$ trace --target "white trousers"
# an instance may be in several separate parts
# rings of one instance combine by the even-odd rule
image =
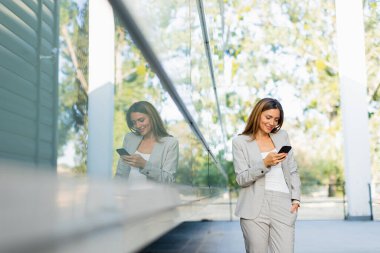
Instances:
[[[260,214],[254,219],[240,219],[240,223],[244,238],[246,251],[248,253],[268,253],[268,248],[273,253],[294,253],[294,245],[295,223],[297,215],[296,213],[291,213],[291,198],[289,193],[285,193],[273,191],[265,191],[265,195],[263,205],[261,208]]]

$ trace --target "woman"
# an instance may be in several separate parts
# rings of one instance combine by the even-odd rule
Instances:
[[[131,133],[126,134],[124,139],[123,146],[130,155],[124,155],[120,157],[117,168],[116,177],[124,177],[136,184],[150,179],[163,182],[174,182],[174,175],[176,171],[178,163],[178,155],[179,151],[177,139],[168,134],[160,117],[153,105],[145,101],[140,101],[133,104],[128,110],[126,116],[126,121]]]
[[[247,124],[242,134],[233,139],[233,159],[237,182],[241,187],[235,213],[239,218],[245,242],[246,252],[268,252],[268,246],[272,252],[288,253],[294,251],[294,238],[295,222],[300,202],[300,180],[292,150],[288,153],[277,153],[283,145],[290,146],[288,135],[284,130],[280,130],[284,119],[284,115],[281,104],[277,100],[269,98],[264,98],[257,103],[250,114]]]

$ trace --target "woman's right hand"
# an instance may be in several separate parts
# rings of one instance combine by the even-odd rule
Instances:
[[[263,160],[266,167],[274,166],[281,162],[286,158],[287,154],[288,153],[280,153],[270,152]]]
[[[134,154],[130,155],[124,155],[120,157],[129,165],[133,167],[140,168],[144,168],[146,164],[147,161],[140,155],[138,154]]]

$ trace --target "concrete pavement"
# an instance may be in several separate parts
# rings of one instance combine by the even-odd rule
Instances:
[[[347,221],[332,220],[320,221],[302,220],[296,222],[296,240],[295,253],[376,253],[380,252],[380,221],[371,222]],[[243,238],[238,221],[210,221],[208,222],[187,222],[183,223],[155,242],[141,251],[141,253],[224,253],[245,253]]]

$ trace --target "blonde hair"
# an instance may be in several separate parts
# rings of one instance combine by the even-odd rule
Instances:
[[[248,121],[244,130],[241,134],[244,135],[251,135],[254,140],[256,134],[259,130],[260,124],[260,119],[262,112],[267,111],[265,110],[278,109],[280,112],[280,118],[278,122],[278,124],[271,132],[271,133],[275,133],[279,131],[281,129],[284,119],[284,113],[281,105],[278,100],[271,98],[264,98],[257,102],[257,103],[253,109],[248,119]]]

